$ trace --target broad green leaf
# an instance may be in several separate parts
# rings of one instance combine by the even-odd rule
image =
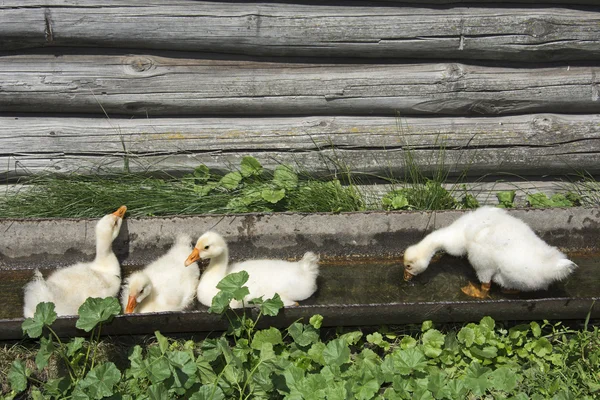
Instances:
[[[401,339],[400,344],[400,348],[405,350],[411,348],[415,347],[417,344],[417,342],[413,337],[409,336],[405,336]]]
[[[41,336],[43,327],[45,326],[49,326],[57,319],[54,303],[43,302],[37,304],[33,318],[28,318],[23,321],[22,328],[23,332],[33,339]]]
[[[67,356],[72,357],[83,347],[84,339],[83,337],[75,337],[68,343],[67,344]]]
[[[118,315],[121,311],[121,306],[116,298],[112,297],[108,297],[106,298],[88,298],[78,309],[79,318],[76,323],[76,327],[84,330],[88,332],[92,330],[98,324],[111,321],[114,316]]]
[[[259,307],[261,311],[264,315],[271,316],[276,316],[283,307],[284,306],[278,293],[276,293],[273,298],[265,300]]]
[[[165,356],[160,356],[150,360],[146,360],[146,365],[148,377],[152,383],[158,383],[163,381],[171,376],[172,374],[169,361]]]
[[[15,360],[11,365],[10,371],[8,373],[8,379],[10,383],[12,390],[18,393],[24,391],[27,387],[27,379],[31,372],[26,368],[25,363],[21,360]]]
[[[78,386],[86,392],[92,399],[101,399],[105,397],[113,395],[113,387],[121,378],[121,373],[113,362],[106,362],[95,367],[87,373],[86,377],[78,383]]]
[[[193,176],[196,182],[201,183],[206,183],[210,178],[210,171],[209,169],[206,165],[202,164],[195,168],[193,172]]]
[[[442,352],[442,347],[445,341],[445,337],[442,333],[435,329],[429,329],[423,334],[422,338],[423,344],[423,348],[425,355],[431,358],[438,357]]]
[[[169,347],[169,343],[167,337],[163,336],[158,330],[154,332],[156,338],[159,345],[160,350],[162,354],[165,354]]]
[[[185,351],[170,351],[167,356],[170,363],[173,367],[178,369],[187,375],[191,376],[195,374],[197,370],[197,367],[195,361],[189,353]]]
[[[425,320],[427,321],[423,321],[422,324],[421,331],[424,332],[425,332],[433,328],[433,321],[429,320]]]
[[[489,382],[488,377],[490,374],[490,369],[482,366],[478,362],[473,362],[466,371],[465,382],[466,387],[470,389],[476,396],[482,396],[487,390],[489,386]]]
[[[481,348],[477,347],[471,347],[470,349],[471,353],[472,353],[481,358],[491,359],[496,357],[498,352],[498,348],[491,346],[486,346]]]
[[[318,342],[313,344],[309,350],[308,349],[307,355],[315,362],[321,365],[326,365],[326,363],[323,357],[323,352],[325,351],[326,345],[322,342]]]
[[[354,345],[358,343],[362,337],[362,332],[358,331],[351,331],[340,336],[340,339],[342,339],[349,345]]]
[[[315,314],[310,318],[309,323],[316,329],[320,329],[320,328],[322,325],[323,320],[323,316],[319,314]]]
[[[264,200],[269,202],[273,204],[277,203],[284,198],[286,193],[285,189],[278,189],[276,190],[268,188],[264,188],[261,193],[261,196]]]
[[[458,339],[460,343],[463,343],[466,347],[470,347],[473,345],[475,338],[475,334],[474,330],[470,327],[464,326],[459,332],[457,336]]]
[[[427,388],[433,395],[437,399],[441,399],[448,396],[448,389],[446,386],[447,378],[447,374],[443,371],[437,370],[430,372],[428,381],[427,382]]]
[[[344,340],[340,338],[331,341],[327,344],[325,349],[323,352],[323,357],[326,364],[332,366],[340,366],[350,361],[350,350]]]
[[[52,340],[48,338],[42,337],[40,341],[40,347],[37,353],[35,361],[38,369],[41,370],[46,367],[51,356],[56,347],[55,346]]]
[[[279,187],[288,190],[294,190],[298,185],[298,177],[297,175],[290,166],[280,165],[275,170],[274,174],[273,183]]]
[[[348,393],[344,382],[338,382],[332,382],[327,384],[325,391],[325,395],[327,400],[346,400],[348,397]]]
[[[193,191],[201,197],[206,196],[215,189],[218,185],[216,182],[209,182],[203,185],[198,185],[194,186]]]
[[[538,323],[534,321],[533,321],[531,322],[530,323],[530,327],[533,334],[536,338],[541,336],[541,329]]]
[[[506,392],[512,392],[517,386],[518,381],[517,374],[508,367],[500,367],[491,373],[491,385],[494,389],[499,390]]]
[[[276,356],[273,349],[273,344],[268,342],[264,342],[261,344],[260,351],[260,360],[263,362],[274,360]]]
[[[356,399],[361,400],[367,400],[372,399],[375,394],[379,391],[380,385],[376,379],[372,379],[363,384],[358,384],[358,385],[355,391]]]
[[[516,193],[515,191],[501,191],[496,194],[497,198],[499,202],[498,207],[505,208],[509,208],[514,207],[514,200]]]
[[[161,382],[162,383],[153,384],[148,387],[147,391],[149,398],[149,400],[164,400],[169,398],[167,389],[166,389],[165,385]]]
[[[533,351],[538,357],[543,357],[551,353],[552,353],[552,345],[548,340],[548,339],[542,337],[542,338],[537,339],[534,344]]]
[[[319,334],[312,326],[308,325],[304,325],[298,322],[294,322],[288,329],[290,335],[296,343],[300,346],[308,346],[315,343],[319,340]]]
[[[233,298],[231,292],[224,291],[220,291],[213,297],[211,306],[207,311],[211,313],[222,314],[229,308],[230,303]]]
[[[225,399],[225,395],[223,391],[220,387],[213,383],[209,384],[206,384],[200,387],[200,389],[190,397],[190,400],[221,400]]]
[[[241,272],[231,273],[226,276],[217,284],[217,288],[223,291],[229,292],[233,294],[238,290],[242,288],[244,284],[248,282],[249,276],[246,271],[239,271]]]
[[[409,206],[409,202],[407,198],[403,195],[399,194],[392,198],[392,200],[391,204],[393,208],[394,209],[398,210],[403,209]]]
[[[448,381],[447,386],[449,394],[449,399],[461,399],[465,398],[468,391],[468,389],[465,384],[463,380],[456,379],[452,379]]]
[[[240,172],[231,172],[223,176],[219,182],[219,185],[224,188],[230,190],[236,189],[241,181],[242,180],[242,176]]]
[[[262,174],[263,168],[259,161],[255,158],[251,156],[244,156],[241,162],[240,169],[242,177],[248,177],[253,175],[258,176]]]
[[[263,343],[269,343],[274,346],[283,343],[281,333],[279,329],[272,327],[268,328],[270,329],[260,330],[255,333],[251,344],[251,348],[258,350],[260,350]]]
[[[409,348],[405,350],[398,350],[393,353],[394,363],[397,370],[400,374],[405,375],[409,375],[416,371],[424,371],[424,369],[427,364],[424,355],[420,349],[415,347],[413,348]]]
[[[146,365],[143,359],[142,354],[142,349],[140,345],[135,345],[128,358],[130,361],[130,368],[126,372],[126,377],[131,377],[138,378],[146,376]]]
[[[491,317],[487,316],[486,315],[480,322],[480,327],[484,328],[487,331],[493,331],[495,327],[495,322]]]

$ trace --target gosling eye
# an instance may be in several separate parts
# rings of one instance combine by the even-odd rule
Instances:
[[[208,250],[210,246],[208,245],[207,245],[203,248],[206,250]]]
[[[412,265],[411,264],[407,264],[406,266],[405,264],[405,268],[409,270],[413,269],[412,268]]]

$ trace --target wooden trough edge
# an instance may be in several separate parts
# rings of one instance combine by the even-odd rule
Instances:
[[[564,298],[513,300],[504,300],[403,303],[332,305],[311,305],[282,309],[277,317],[262,317],[257,328],[275,327],[284,328],[299,320],[307,323],[312,315],[319,314],[324,316],[322,327],[355,326],[399,325],[432,320],[438,323],[451,322],[477,322],[484,316],[490,316],[498,321],[513,320],[552,320],[585,319],[589,312],[590,318],[600,318],[600,307],[595,303],[600,301],[600,296],[586,298]],[[103,325],[102,335],[118,335],[151,334],[157,330],[164,334],[208,332],[226,331],[228,325],[226,319],[206,311],[185,311],[127,315],[119,315],[109,324]],[[0,340],[17,340],[23,337],[22,329],[23,317],[13,319],[0,319]],[[75,327],[77,317],[59,317],[53,325],[53,329],[60,337],[81,336],[85,333]],[[248,314],[256,316],[256,310],[248,310]]]
[[[261,56],[278,56],[457,59],[539,62],[600,59],[600,39],[597,28],[599,22],[598,9],[561,9],[556,7],[582,1],[560,1],[554,8],[511,5],[500,8],[491,4],[487,7],[473,7],[469,4],[457,4],[453,7],[426,8],[394,2],[330,4],[246,3],[187,1],[118,2],[110,5],[96,0],[79,1],[76,6],[64,7],[63,3],[55,0],[21,8],[11,2],[2,2],[0,18],[4,40],[0,44],[0,50],[19,50],[28,48],[77,46],[136,49],[157,49],[238,54]],[[429,3],[445,4],[456,3],[450,0],[437,0]]]

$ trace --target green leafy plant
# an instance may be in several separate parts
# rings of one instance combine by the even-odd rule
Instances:
[[[23,333],[31,338],[40,338],[40,345],[35,362],[37,369],[41,370],[47,366],[51,357],[55,356],[62,360],[69,376],[44,383],[32,377],[32,370],[26,367],[22,360],[15,360],[12,365],[8,377],[15,395],[27,389],[28,383],[39,384],[50,397],[61,398],[70,395],[81,398],[99,399],[113,394],[113,387],[120,379],[120,372],[113,363],[105,363],[95,366],[98,345],[102,324],[110,322],[121,310],[120,304],[116,298],[108,298],[88,298],[78,310],[79,318],[76,324],[77,327],[91,333],[91,340],[86,343],[83,338],[78,337],[67,343],[63,343],[51,326],[57,318],[53,303],[38,303],[33,317],[25,319],[22,325]],[[42,336],[45,330],[50,335]]]
[[[581,205],[581,197],[577,194],[573,192],[569,192],[563,195],[559,193],[553,195],[549,198],[545,193],[539,192],[534,194],[530,194],[526,196],[527,203],[531,207],[547,208],[550,207],[572,207],[577,205]]]
[[[498,201],[498,207],[503,208],[513,208],[514,206],[514,201],[516,193],[515,191],[501,191],[496,194]]]

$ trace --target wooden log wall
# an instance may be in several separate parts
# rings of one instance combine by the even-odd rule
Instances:
[[[305,170],[324,175],[340,162],[359,172],[374,176],[405,176],[405,150],[410,148],[425,171],[436,171],[443,151],[443,162],[455,176],[465,171],[473,178],[510,174],[535,180],[582,171],[600,175],[600,5],[590,0],[529,0],[460,2],[453,0],[401,1],[347,1],[249,2],[178,0],[115,0],[110,2],[57,0],[23,2],[7,0],[0,3],[0,179],[9,180],[46,171],[60,172],[107,173],[122,170],[126,158],[132,171],[188,172],[200,163],[225,171],[246,155],[254,155],[269,169],[280,163],[297,164]]]

